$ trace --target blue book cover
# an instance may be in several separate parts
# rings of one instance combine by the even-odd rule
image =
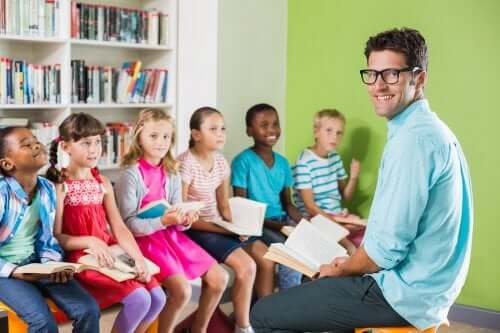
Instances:
[[[169,203],[164,200],[158,200],[160,201],[155,201],[148,204],[139,210],[137,217],[143,219],[148,219],[162,217],[167,209],[168,209],[172,206]]]

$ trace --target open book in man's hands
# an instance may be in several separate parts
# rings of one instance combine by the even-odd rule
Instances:
[[[224,220],[212,221],[213,223],[222,227],[236,234],[246,236],[261,236],[262,232],[266,208],[266,204],[240,197],[233,197],[229,199],[229,203],[232,216],[232,222],[222,221]]]
[[[142,219],[155,218],[162,217],[166,211],[178,209],[184,214],[194,211],[198,211],[206,205],[202,202],[181,202],[173,205],[169,204],[166,200],[158,200],[150,203],[141,208],[138,212],[137,217]]]
[[[317,215],[309,222],[305,220],[300,221],[299,223],[291,233],[285,243],[272,243],[264,257],[265,258],[289,267],[304,274],[311,278],[319,272],[319,267],[323,264],[329,264],[335,257],[344,256],[348,253],[343,247],[338,244],[338,241],[346,237],[350,232],[339,225],[320,215]]]
[[[126,280],[134,279],[137,277],[134,259],[129,256],[119,245],[116,244],[109,247],[109,249],[115,259],[113,268],[100,267],[98,262],[94,255],[91,254],[89,250],[85,250],[88,254],[80,257],[78,261],[88,267],[90,267],[111,278],[118,282],[122,282]],[[149,272],[154,275],[160,272],[160,270],[158,266],[146,258],[145,259],[146,265]]]
[[[82,264],[63,262],[49,261],[44,263],[33,263],[21,266],[20,266],[15,269],[16,273],[28,274],[47,275],[64,271],[68,271],[74,273],[78,273],[84,270],[89,269],[95,269],[95,267],[87,265]]]

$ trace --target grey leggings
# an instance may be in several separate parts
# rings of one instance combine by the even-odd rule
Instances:
[[[251,323],[256,333],[274,333],[319,332],[331,331],[341,333],[353,332],[353,328],[376,326],[408,326],[408,322],[395,312],[385,299],[380,289],[372,278],[368,276],[360,277],[330,278],[324,278],[310,282],[294,288],[288,289],[262,299],[255,304],[251,313]]]

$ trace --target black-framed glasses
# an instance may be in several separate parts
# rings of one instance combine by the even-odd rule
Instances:
[[[417,66],[414,67],[409,67],[400,69],[390,68],[379,71],[370,69],[366,69],[360,70],[361,77],[364,84],[369,85],[375,84],[379,75],[380,75],[383,81],[388,84],[397,84],[399,81],[399,77],[401,72],[410,72],[414,73],[422,70]]]

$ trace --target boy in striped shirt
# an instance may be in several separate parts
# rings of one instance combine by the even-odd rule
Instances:
[[[335,215],[346,215],[347,211],[342,208],[342,200],[349,201],[352,197],[356,187],[360,169],[360,163],[357,159],[352,159],[349,178],[344,168],[343,163],[336,149],[340,144],[344,133],[345,121],[344,115],[335,109],[325,109],[315,114],[314,121],[314,132],[315,144],[301,153],[293,169],[295,194],[294,195],[296,205],[304,215],[313,216],[320,214],[334,220]],[[340,242],[352,255],[356,247],[360,245],[364,232],[364,227],[343,224],[343,226],[349,229],[350,235]]]

